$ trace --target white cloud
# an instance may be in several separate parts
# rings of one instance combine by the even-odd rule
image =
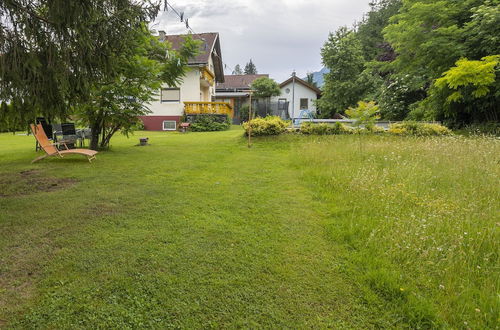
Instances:
[[[330,32],[343,25],[351,25],[362,18],[363,14],[369,9],[368,0],[183,0],[170,0],[170,4],[180,11],[184,11],[194,32],[220,32],[223,60],[230,68],[239,63],[242,67],[252,58],[260,73],[268,73],[279,82],[286,79],[295,68],[299,76],[304,76],[307,72],[321,69],[320,49]],[[165,30],[170,34],[187,33],[186,28],[172,11],[159,15],[154,29]],[[226,74],[231,74],[230,69],[226,69]]]

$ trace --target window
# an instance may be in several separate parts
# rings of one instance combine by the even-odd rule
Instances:
[[[303,109],[308,109],[308,99],[306,98],[301,98],[300,101],[300,107],[301,111]]]
[[[285,92],[288,94],[290,93],[290,88],[286,88]]]
[[[162,88],[161,93],[161,102],[179,102],[180,100],[180,89],[178,88]]]
[[[287,99],[280,98],[279,100],[278,98],[278,110],[285,110],[287,109],[286,104],[287,106]]]
[[[167,121],[163,121],[163,130],[167,130],[171,131],[172,130],[176,130],[176,121],[169,120]]]

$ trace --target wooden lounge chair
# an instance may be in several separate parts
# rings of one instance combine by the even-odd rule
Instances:
[[[87,149],[69,149],[64,142],[60,143],[53,143],[50,141],[45,133],[41,124],[35,125],[31,124],[30,126],[33,133],[41,148],[45,151],[45,155],[35,158],[32,163],[43,159],[49,156],[57,156],[62,157],[67,154],[78,154],[86,156],[90,162],[95,159],[98,152],[93,150]],[[63,145],[67,150],[58,150],[57,145]]]

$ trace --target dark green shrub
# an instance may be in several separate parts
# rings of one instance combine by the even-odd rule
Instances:
[[[240,122],[247,122],[249,118],[249,105],[247,104],[243,105],[242,105],[239,110]]]
[[[228,130],[231,125],[231,121],[229,115],[202,114],[190,117],[191,126],[190,127],[192,131],[198,132],[219,131]]]
[[[286,129],[289,124],[288,122],[283,120],[279,117],[275,116],[269,116],[262,118],[256,118],[244,123],[243,126],[247,135],[248,134],[250,127],[252,131],[252,135],[257,136],[274,135],[278,135],[286,131]]]
[[[466,135],[487,135],[500,136],[500,123],[494,122],[486,122],[488,123],[472,124],[467,126],[462,130],[460,131],[462,132]]]
[[[29,122],[33,120],[34,114],[33,117],[25,116],[26,117],[21,116],[22,111],[17,108],[15,104],[12,103],[8,104],[5,102],[1,102],[0,107],[0,132],[14,132],[18,131],[27,130]]]

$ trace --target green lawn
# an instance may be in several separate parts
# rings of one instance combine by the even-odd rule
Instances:
[[[225,132],[186,134],[142,131],[129,139],[116,135],[110,151],[100,153],[92,165],[79,156],[45,160],[32,165],[29,161],[35,157],[33,137],[0,133],[0,327],[25,328],[257,328],[496,328],[499,320],[500,140],[489,138],[411,138],[376,136],[364,136],[361,154],[358,136],[286,136],[254,139],[254,147],[248,150],[240,128]],[[150,137],[150,147],[134,147],[141,135]]]

